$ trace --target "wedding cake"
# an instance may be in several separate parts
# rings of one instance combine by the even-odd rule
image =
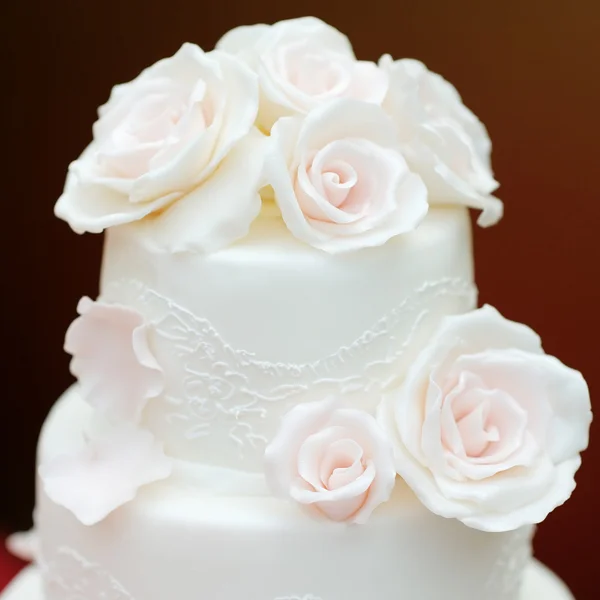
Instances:
[[[34,530],[11,539],[12,550],[34,561],[2,597],[12,600],[560,600],[571,597],[559,581],[531,558],[534,526],[570,497],[591,421],[589,393],[581,374],[544,353],[539,337],[527,326],[510,321],[491,306],[476,307],[469,209],[476,209],[479,226],[495,225],[504,211],[490,165],[491,146],[485,127],[463,103],[455,87],[417,61],[383,56],[378,63],[357,60],[346,36],[316,18],[303,18],[231,30],[209,53],[190,43],[113,90],[93,127],[93,142],[70,166],[65,189],[54,211],[77,232],[106,233],[99,298],[82,297],[64,343],[77,381],[55,404],[41,432]]]

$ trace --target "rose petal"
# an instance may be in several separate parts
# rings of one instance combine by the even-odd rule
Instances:
[[[215,46],[216,49],[234,54],[250,52],[255,46],[259,40],[265,33],[269,31],[270,26],[265,24],[258,24],[249,26],[239,26],[232,29],[222,36]]]
[[[162,250],[173,252],[197,251],[207,253],[214,252],[246,236],[252,223],[261,210],[261,200],[258,191],[262,184],[261,178],[266,140],[259,132],[253,131],[233,149],[221,164],[218,171],[201,186],[192,191],[170,207],[159,216],[129,225],[143,231],[148,240]],[[218,202],[214,201],[216,197],[220,198]]]
[[[264,459],[265,465],[265,477],[276,495],[287,496],[291,487],[298,478],[297,463],[298,455],[303,444],[309,436],[325,427],[329,420],[329,415],[335,402],[334,398],[329,398],[320,403],[299,404],[286,414],[281,424],[278,434],[265,449]]]
[[[581,464],[581,458],[577,457],[561,463],[555,467],[555,476],[551,487],[547,489],[545,494],[538,497],[536,501],[529,503],[525,503],[511,511],[499,511],[495,513],[473,514],[463,519],[463,523],[471,527],[485,531],[496,532],[513,530],[526,525],[540,523],[556,508],[568,500],[575,488],[574,476]]]
[[[101,436],[90,441],[87,446],[74,454],[60,455],[39,467],[39,473],[46,493],[52,501],[70,510],[84,525],[92,525],[102,520],[117,508],[133,499],[139,487],[169,477],[172,467],[171,460],[164,455],[161,444],[157,443],[149,432],[136,429],[132,426],[124,424],[105,433]]]
[[[70,326],[66,332],[64,349],[73,356],[70,365],[71,372],[79,381],[83,396],[90,405],[100,410],[112,419],[138,422],[147,400],[158,395],[163,390],[163,378],[162,371],[149,347],[149,329],[141,314],[128,307],[95,302],[85,296],[80,301],[77,309],[80,315]]]
[[[388,75],[374,63],[366,61],[356,61],[354,68],[354,76],[351,80],[346,93],[348,97],[373,103],[378,105],[382,103],[388,91]]]
[[[177,192],[166,195],[152,202],[142,203],[123,202],[123,194],[111,189],[105,182],[93,183],[87,183],[79,182],[67,187],[56,203],[54,210],[56,216],[67,221],[75,232],[81,234],[85,232],[99,233],[107,228],[143,219],[151,213],[159,210],[172,203],[181,195]]]

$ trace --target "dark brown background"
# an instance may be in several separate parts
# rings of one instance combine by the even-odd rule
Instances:
[[[584,372],[593,394],[600,389],[600,292],[599,111],[600,4],[597,0],[351,1],[346,2],[265,0],[205,3],[188,0],[54,0],[2,1],[1,80],[3,170],[1,196],[3,374],[0,443],[1,486],[0,518],[6,529],[29,525],[33,496],[34,446],[39,427],[52,402],[70,383],[67,357],[61,350],[64,331],[73,317],[77,300],[82,294],[96,295],[101,237],[90,235],[80,237],[52,216],[52,207],[61,190],[67,165],[89,143],[96,107],[105,101],[113,83],[130,80],[144,67],[174,52],[183,41],[194,41],[209,50],[221,34],[235,25],[315,14],[349,34],[360,57],[375,59],[385,52],[419,58],[452,81],[488,127],[494,143],[494,165],[507,215],[497,228],[475,231],[478,282],[482,301],[493,303],[510,318],[528,323],[542,335],[546,350]],[[536,554],[566,579],[579,600],[598,598],[600,510],[596,495],[600,470],[600,431],[592,429],[593,442],[578,476],[578,489],[567,505],[550,516],[536,537]]]

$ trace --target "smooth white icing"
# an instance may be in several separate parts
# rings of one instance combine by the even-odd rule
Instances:
[[[155,247],[137,224],[112,229],[107,233],[100,294],[106,300],[134,307],[154,324],[153,350],[166,375],[165,393],[149,402],[143,421],[165,444],[166,452],[175,457],[231,468],[260,471],[264,445],[272,439],[282,415],[297,403],[318,400],[331,393],[342,398],[345,404],[374,411],[386,386],[402,374],[442,316],[468,311],[475,306],[470,221],[466,209],[433,209],[422,225],[412,233],[398,237],[383,246],[340,255],[326,254],[292,238],[279,217],[264,215],[256,221],[248,237],[230,247],[209,255],[191,252],[172,254]]]
[[[427,511],[404,486],[398,486],[393,499],[377,509],[367,524],[358,526],[313,519],[293,505],[269,496],[215,494],[181,471],[174,478],[147,486],[130,502],[93,527],[83,526],[70,512],[50,501],[39,486],[35,523],[40,539],[40,564],[45,584],[45,600],[72,600],[83,587],[86,599],[110,597],[116,600],[196,600],[201,597],[223,600],[280,600],[284,598],[319,598],[323,600],[362,600],[376,596],[377,600],[395,600],[403,594],[414,600],[518,599],[521,577],[531,555],[530,530],[526,528],[508,533],[490,534],[470,529],[454,520],[442,519]],[[39,448],[40,461],[79,445],[92,415],[73,388],[55,405],[44,427]]]

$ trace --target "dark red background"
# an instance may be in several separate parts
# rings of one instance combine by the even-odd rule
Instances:
[[[113,84],[132,79],[142,68],[175,51],[183,41],[194,41],[208,50],[223,32],[236,25],[315,14],[349,34],[360,57],[375,59],[386,51],[397,57],[416,57],[454,82],[467,103],[486,123],[494,142],[494,165],[506,211],[505,219],[495,229],[475,231],[477,277],[482,301],[492,303],[509,317],[528,323],[542,335],[546,350],[584,372],[593,394],[600,389],[599,349],[600,263],[599,141],[600,135],[600,3],[595,0],[446,0],[342,2],[304,1],[299,6],[282,0],[207,2],[184,0],[85,0],[2,2],[1,26],[3,170],[1,196],[3,377],[0,446],[1,483],[0,518],[6,529],[28,526],[33,502],[34,446],[39,427],[52,402],[70,382],[67,357],[61,350],[63,336],[81,294],[96,295],[101,245],[100,236],[78,236],[52,216],[52,206],[61,190],[67,165],[89,143],[96,107],[105,101]],[[573,498],[541,527],[535,542],[537,555],[565,578],[579,600],[597,599],[600,522],[596,479],[600,471],[600,433],[595,425]]]

